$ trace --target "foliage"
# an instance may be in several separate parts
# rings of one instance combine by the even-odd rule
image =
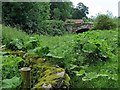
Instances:
[[[65,20],[67,18],[71,18],[72,16],[72,9],[73,7],[72,2],[63,2],[63,0],[60,1],[62,2],[49,2],[51,3],[50,8],[50,14],[51,12],[50,18],[51,20],[55,19],[56,20]]]
[[[25,59],[28,60],[30,67],[33,67],[34,63],[39,64],[36,66],[35,64],[33,75],[36,77],[32,79],[34,84],[38,81],[36,81],[39,76],[40,75],[45,74],[40,72],[46,71],[46,69],[49,69],[49,67],[46,67],[45,62],[48,61],[47,65],[49,66],[50,62],[51,63],[57,62],[56,68],[60,66],[66,70],[69,75],[71,79],[68,78],[68,81],[70,80],[71,87],[74,88],[109,88],[107,87],[113,88],[117,88],[118,86],[117,82],[118,78],[117,76],[118,70],[118,53],[117,49],[119,48],[118,45],[118,32],[115,28],[114,30],[98,30],[85,32],[81,34],[75,35],[77,34],[69,34],[61,36],[53,36],[55,37],[49,36],[35,35],[26,40],[22,40],[23,45],[22,50],[24,50],[29,54],[33,54],[34,58],[34,59],[28,57],[28,58]],[[13,41],[17,44],[11,43],[17,46],[17,50],[19,48],[20,38],[16,40],[16,38],[15,37]],[[13,60],[15,61],[20,59],[15,56],[10,56],[9,55],[10,59],[8,58],[9,61]],[[39,58],[40,60],[42,55],[42,61],[37,61],[38,57],[34,57],[37,55],[41,57]],[[48,81],[43,78],[40,78],[45,76],[40,76],[41,77],[39,78],[46,82]],[[48,56],[47,57],[46,59],[43,59],[43,56]],[[43,82],[39,82],[40,86],[44,83]],[[53,78],[51,75],[50,78],[48,76],[47,79],[51,80],[51,76]],[[5,60],[9,56],[4,56]],[[15,69],[12,69],[9,67],[10,71]],[[70,85],[67,81],[66,85]],[[52,71],[53,68],[49,70],[48,71]],[[45,46],[49,46],[49,48],[47,47]],[[36,73],[40,73],[40,74],[36,74]],[[54,82],[51,81],[53,84]],[[52,57],[51,59],[49,58]]]
[[[35,35],[31,37],[30,36],[29,40],[28,40],[24,42],[22,43],[24,43],[23,48],[23,50],[26,50],[33,49],[39,46],[40,44],[39,40],[37,35]]]
[[[6,44],[6,45],[10,44],[10,42],[14,43],[15,42],[11,42],[15,40],[17,43],[17,39],[20,39],[20,41],[24,41],[23,42],[29,39],[28,33],[27,35],[25,32],[23,32],[20,30],[16,28],[7,27],[3,25],[2,24],[2,29],[1,28],[0,30],[2,30],[1,33],[2,31],[2,44]]]
[[[22,41],[23,40],[15,39],[10,42],[8,43],[10,44],[6,44],[6,48],[9,49],[14,50],[18,50],[22,49],[23,44]]]
[[[55,56],[64,57],[66,51],[70,49],[72,49],[72,44],[74,44],[74,42],[73,41],[75,36],[76,36],[78,35],[67,34],[66,35],[60,36],[53,36],[55,37],[49,36],[42,36],[41,34],[40,38],[42,39],[40,39],[43,45],[49,46],[51,54],[54,54]],[[47,42],[44,42],[45,41]]]
[[[19,27],[24,31],[28,33],[40,33],[41,31],[45,31],[41,28],[45,26],[44,25],[43,21],[49,19],[49,9],[50,5],[49,2],[3,2],[2,5],[2,15],[3,19],[2,17],[3,20],[2,20],[5,25],[9,25],[13,27],[17,26],[18,27]]]
[[[2,89],[5,90],[3,89],[8,89],[9,87],[10,90],[14,90],[12,89],[16,90],[17,87],[17,89],[21,87],[20,86],[22,82],[20,76],[20,71],[19,71],[22,66],[21,67],[21,63],[23,63],[24,62],[22,58],[20,57],[15,56],[11,55],[5,55],[5,52],[0,53],[3,55],[2,58]]]
[[[81,2],[79,2],[76,7],[77,8],[73,8],[73,13],[72,18],[77,19],[82,19],[84,17],[88,17],[86,16],[89,12],[88,11],[88,7],[86,6]]]
[[[62,60],[60,59],[56,59],[54,60],[58,62],[58,65],[61,64],[60,66],[65,68],[68,74],[70,75],[71,81],[70,80],[71,86],[69,87],[78,88],[106,88],[111,87],[117,88],[118,84],[117,83],[117,72],[118,66],[117,68],[118,58],[117,51],[118,47],[118,43],[117,40],[118,34],[117,30],[113,29],[115,30],[108,30],[110,31],[104,30],[105,31],[100,30],[84,32],[84,33],[77,35],[69,35],[71,34],[60,36],[51,37],[49,36],[40,36],[41,40],[45,45],[49,45],[51,54],[63,58]],[[46,41],[48,42],[43,42]]]
[[[110,16],[103,14],[99,14],[96,18],[94,24],[94,29],[107,30],[109,30],[117,27],[116,26],[115,22],[113,22],[113,20]]]
[[[80,56],[83,56],[85,61],[84,63],[92,63],[92,62],[94,63],[100,61],[105,61],[110,59],[115,56],[117,52],[116,47],[117,49],[117,32],[113,31],[109,31],[109,32],[106,31],[102,32],[101,31],[94,32],[94,31],[92,32],[88,32],[78,36],[77,42],[76,44],[77,46],[75,48],[75,52],[78,53],[79,56],[77,57],[80,58]],[[100,32],[103,33],[107,33],[102,35],[101,35],[100,36]],[[112,36],[113,38],[111,39],[110,37]],[[85,39],[82,39],[83,38]]]
[[[56,20],[59,20],[60,18],[61,13],[59,9],[58,8],[54,8],[53,14],[53,18]]]
[[[48,55],[47,54],[50,52],[48,47],[46,46],[42,46],[44,47],[37,47],[31,50],[28,50],[27,54],[31,55],[32,56],[36,56],[36,55],[40,57],[44,57]]]
[[[2,61],[2,79],[10,79],[14,76],[15,76],[19,77],[20,75],[20,71],[19,73],[20,66],[19,66],[22,61],[23,63],[23,59],[21,57],[17,57],[12,55],[6,55],[8,56],[3,56]]]
[[[20,86],[21,85],[21,81],[19,77],[14,76],[13,78],[9,79],[4,79],[2,82],[2,90],[7,89],[8,89],[8,88],[12,90]]]
[[[111,31],[113,30],[107,31],[108,30],[102,31],[96,30],[98,31],[91,31],[83,33],[78,35],[76,40],[74,41],[77,41],[75,46],[74,47],[75,52],[74,50],[73,54],[74,60],[71,60],[71,65],[69,66],[70,68],[68,69],[71,76],[76,78],[72,80],[71,83],[74,86],[72,87],[85,88],[104,88],[113,87],[117,88],[118,87],[117,80],[118,80],[117,73],[118,65],[117,67],[118,60],[117,56],[118,57],[117,53],[118,45],[117,39],[118,35],[117,36],[118,32],[116,31]],[[72,76],[74,75],[75,72],[76,74],[76,76]],[[78,82],[78,84],[74,83],[77,82]],[[100,86],[99,83],[99,82],[101,82]],[[71,71],[73,72],[70,72]],[[101,79],[102,78],[104,79]]]
[[[42,33],[44,34],[53,36],[58,35],[62,35],[66,33],[65,27],[64,26],[64,22],[63,21],[55,20],[47,20],[45,21],[46,25],[45,23],[46,27],[45,29],[47,30],[44,32]]]

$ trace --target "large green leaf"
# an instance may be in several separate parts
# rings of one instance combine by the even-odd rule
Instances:
[[[14,88],[18,87],[21,83],[21,81],[19,77],[14,76],[13,78],[9,79],[4,79],[2,82],[2,88]]]
[[[85,70],[81,69],[83,70],[80,70],[78,74],[75,75],[77,76],[83,76],[81,75],[85,74]]]
[[[95,51],[97,47],[95,44],[91,43],[86,43],[83,47],[82,51],[83,50],[85,52],[90,53],[95,52]]]
[[[98,78],[97,73],[93,72],[89,72],[91,73],[87,73],[86,76],[81,79],[84,81],[91,80],[97,78]]]

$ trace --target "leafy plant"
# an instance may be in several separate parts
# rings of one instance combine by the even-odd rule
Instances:
[[[2,61],[2,79],[9,79],[13,77],[14,76],[20,77],[18,76],[20,76],[20,72],[19,71],[20,67],[19,64],[24,61],[23,60],[21,57],[17,57],[12,55],[7,55],[9,56],[3,56]]]
[[[30,37],[30,39],[28,41],[24,42],[24,44],[23,48],[29,50],[29,49],[33,49],[38,46],[40,45],[40,44],[39,40],[35,37]]]
[[[8,49],[15,50],[21,50],[23,46],[23,41],[19,39],[15,39],[13,40],[8,44],[6,44],[6,48]]]
[[[2,89],[8,89],[9,88],[10,89],[14,89],[20,86],[21,85],[21,81],[20,77],[17,77],[15,76],[10,79],[4,79],[2,82]]]
[[[40,57],[44,57],[50,52],[48,47],[46,46],[42,46],[44,47],[37,47],[34,49],[30,50],[29,49],[27,53],[30,55],[34,56],[37,55]]]
[[[78,57],[76,58],[82,57],[80,56],[84,56],[84,62],[87,63],[94,63],[100,61],[105,61],[111,59],[112,59],[113,56],[117,54],[117,49],[116,51],[117,45],[117,36],[116,38],[117,33],[114,31],[110,31],[106,32],[108,31],[101,32],[103,31],[98,31],[94,32],[90,31],[91,32],[83,33],[83,34],[78,36],[76,42],[77,42],[75,47],[74,49],[77,54],[78,52]],[[110,37],[113,36],[113,37],[111,40]],[[110,33],[114,33],[115,34],[110,34]],[[105,37],[104,35],[105,35],[107,36]],[[101,34],[104,33],[105,33],[105,34]]]

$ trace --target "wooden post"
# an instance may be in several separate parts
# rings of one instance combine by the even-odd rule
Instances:
[[[31,76],[30,78],[31,74],[30,75],[31,68],[27,67],[24,67],[20,69],[21,73],[22,80],[23,82],[23,86],[21,86],[25,89],[30,89],[31,87]]]

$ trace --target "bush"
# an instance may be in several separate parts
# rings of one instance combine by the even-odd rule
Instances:
[[[64,22],[63,21],[55,20],[47,20],[45,21],[46,25],[45,23],[46,26],[44,32],[44,34],[55,36],[56,35],[63,35],[66,31],[64,27]]]
[[[107,15],[101,14],[97,16],[94,23],[94,28],[92,29],[98,29],[103,30],[107,29],[108,30],[112,29],[116,27],[116,24],[113,22],[112,18],[111,18]]]

